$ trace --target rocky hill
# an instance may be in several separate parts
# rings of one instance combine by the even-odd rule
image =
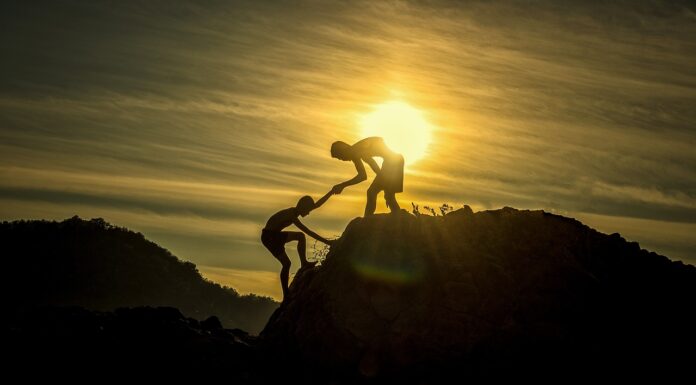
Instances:
[[[450,378],[589,378],[606,373],[622,376],[687,372],[693,363],[693,348],[696,338],[696,268],[641,249],[638,244],[624,240],[618,234],[604,235],[575,220],[538,211],[520,211],[509,208],[475,213],[466,208],[441,217],[402,215],[379,215],[366,219],[358,218],[349,224],[338,244],[332,248],[323,265],[294,278],[290,296],[275,313],[260,336],[270,351],[278,351],[316,368],[309,376],[431,383]]]
[[[282,381],[304,383],[403,383],[426,384],[489,380],[543,380],[559,382],[611,379],[621,380],[687,378],[692,375],[696,329],[696,268],[647,251],[615,234],[602,234],[577,221],[541,211],[520,211],[509,208],[474,213],[468,207],[442,216],[380,215],[352,220],[321,266],[298,273],[291,286],[289,296],[271,317],[258,339],[238,330],[224,330],[213,318],[200,322],[181,315],[176,309],[123,309],[110,314],[71,309],[40,309],[6,328],[8,351],[17,353],[11,367],[42,366],[59,358],[60,367],[84,361],[106,372],[149,369],[154,373],[223,373],[233,383],[268,383]],[[103,354],[106,360],[96,360],[94,354]]]
[[[215,314],[227,328],[242,328],[252,333],[258,333],[278,304],[269,298],[252,295],[241,296],[234,290],[203,279],[193,263],[180,260],[168,251],[148,240],[141,234],[111,225],[101,219],[85,220],[76,217],[60,222],[36,221],[0,222],[0,244],[3,250],[3,280],[9,292],[4,305],[10,314],[17,314],[39,306],[79,306],[94,310],[108,311],[121,307],[146,306],[167,306],[179,308],[187,316],[202,320]]]

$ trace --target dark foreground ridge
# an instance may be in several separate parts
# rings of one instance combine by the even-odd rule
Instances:
[[[53,352],[57,355],[35,355],[50,362],[81,361],[91,351],[111,352],[102,363],[113,370],[142,369],[136,352],[149,352],[151,367],[174,371],[220,371],[235,383],[266,383],[277,380],[314,383],[442,383],[460,380],[508,378],[571,380],[609,375],[624,379],[650,375],[664,377],[690,374],[696,337],[696,268],[644,250],[616,234],[606,235],[595,231],[577,221],[539,211],[520,211],[508,208],[474,213],[468,207],[440,217],[401,215],[380,215],[352,221],[320,267],[302,272],[293,280],[287,300],[277,309],[258,339],[237,330],[222,330],[213,319],[202,323],[184,317],[172,309],[137,309],[95,314],[73,309],[43,309],[10,327],[10,351],[25,349]],[[70,341],[92,341],[87,346]]]
[[[178,309],[169,307],[149,307],[121,308],[111,312],[90,311],[79,307],[37,307],[23,313],[20,322],[11,326],[3,341],[6,350],[5,361],[6,368],[20,372],[23,376],[44,375],[60,378],[83,379],[85,375],[97,374],[103,376],[154,374],[164,378],[192,374],[200,370],[207,370],[200,376],[229,372],[235,380],[247,382],[255,381],[261,371],[257,364],[262,363],[255,348],[255,337],[239,329],[224,329],[216,316],[200,321],[185,317]]]

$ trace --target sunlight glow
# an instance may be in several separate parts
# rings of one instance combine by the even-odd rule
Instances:
[[[376,136],[381,136],[392,150],[402,154],[406,164],[411,164],[424,157],[431,139],[432,127],[425,119],[421,111],[402,101],[390,101],[376,106],[373,111],[361,118],[360,125],[363,137]]]

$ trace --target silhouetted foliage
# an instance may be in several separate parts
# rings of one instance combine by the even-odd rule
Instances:
[[[330,250],[330,246],[323,243],[315,240],[312,246],[312,258],[307,259],[311,261],[316,261],[320,265],[324,261],[327,255]],[[338,237],[329,237],[328,240],[334,240],[338,239]]]
[[[422,206],[426,211],[431,213],[432,216],[438,216],[438,210],[440,216],[444,216],[449,213],[455,210],[455,207],[447,203],[443,203],[443,204],[437,207],[437,208],[429,206]],[[412,202],[412,214],[417,216],[425,214],[420,211],[420,206]],[[462,207],[469,207],[466,205]]]
[[[40,305],[80,306],[97,310],[111,310],[119,307],[142,306],[170,306],[178,308],[189,317],[203,319],[216,315],[226,327],[239,327],[251,332],[258,332],[277,305],[272,299],[253,295],[240,296],[235,290],[204,279],[193,263],[179,260],[167,250],[144,238],[142,234],[109,224],[102,218],[83,220],[76,216],[62,222],[40,221],[26,221],[2,222],[0,226],[0,240],[4,250],[4,268],[6,285],[13,290],[8,306],[11,310],[22,311]]]
[[[419,205],[417,205],[413,202],[411,202],[412,204],[412,214],[416,215],[417,216],[421,215],[419,207]]]

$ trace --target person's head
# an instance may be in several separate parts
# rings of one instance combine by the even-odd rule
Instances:
[[[331,156],[340,160],[346,161],[351,159],[351,146],[344,142],[340,141],[337,141],[332,144],[331,149]]]
[[[314,208],[315,204],[314,200],[309,196],[302,196],[298,201],[296,208],[297,209],[299,214],[304,217],[305,216],[309,214]]]

